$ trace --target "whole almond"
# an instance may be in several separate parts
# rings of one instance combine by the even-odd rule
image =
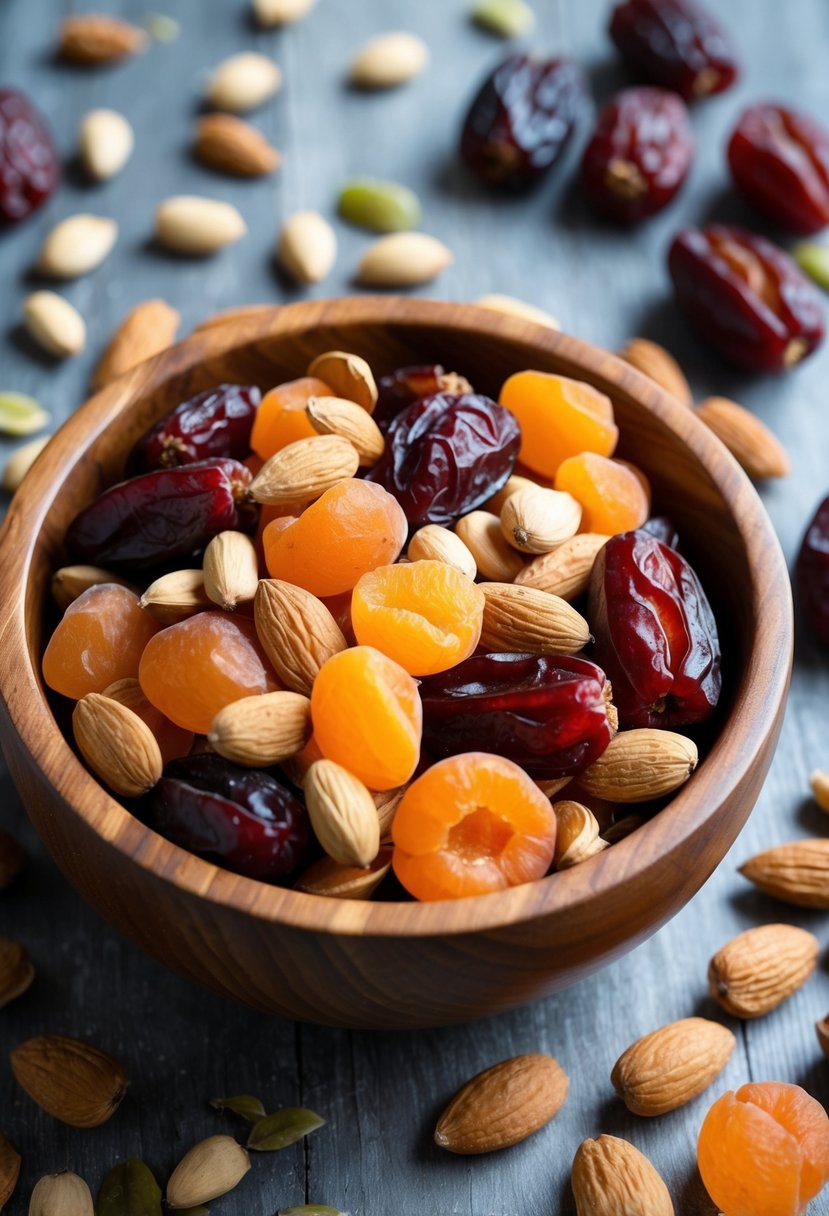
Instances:
[[[337,239],[334,230],[323,216],[313,211],[302,211],[293,214],[284,222],[280,230],[275,257],[283,270],[299,284],[313,284],[327,277],[334,265],[337,254]]]
[[[83,351],[86,341],[86,325],[80,314],[66,299],[54,292],[41,290],[30,294],[24,302],[23,309],[24,324],[29,334],[44,351],[59,358],[77,354]]]
[[[550,552],[575,535],[581,521],[582,507],[569,493],[541,487],[521,488],[508,497],[502,508],[500,517],[502,531],[507,542],[520,551],[531,554],[542,554]]]
[[[25,863],[25,854],[22,848],[16,840],[6,832],[0,831],[0,891],[7,889],[16,879],[23,870]]]
[[[197,123],[194,153],[199,160],[213,168],[238,176],[249,177],[263,176],[279,168],[281,161],[279,152],[260,131],[238,118],[228,114],[214,113],[203,116]]]
[[[643,1116],[657,1116],[679,1108],[703,1093],[727,1064],[736,1044],[735,1035],[726,1027],[709,1019],[690,1017],[671,1023],[644,1036],[627,1048],[616,1062],[611,1074],[611,1084],[632,1113]]]
[[[455,525],[455,532],[472,554],[476,563],[478,574],[484,578],[508,584],[518,576],[526,564],[524,558],[504,540],[499,517],[487,511],[474,511],[460,518]]]
[[[556,595],[569,602],[575,600],[587,591],[596,556],[608,540],[608,536],[591,533],[579,533],[566,540],[551,552],[539,555],[523,566],[514,579],[516,585],[531,587]]]
[[[815,770],[810,777],[810,787],[814,798],[818,806],[823,810],[829,812],[829,773],[819,770]]]
[[[44,1035],[27,1040],[11,1052],[10,1061],[13,1074],[26,1093],[46,1112],[61,1121],[75,1127],[88,1128],[100,1126],[111,1117],[124,1097],[128,1083],[126,1072],[116,1059],[88,1043],[61,1035]]]
[[[279,26],[296,22],[305,16],[315,4],[317,0],[252,0],[252,6],[254,17],[259,24],[265,27]]]
[[[156,212],[155,238],[161,245],[175,252],[196,256],[206,256],[242,238],[247,231],[245,223],[237,209],[231,203],[193,195],[171,196],[157,205]]]
[[[258,638],[269,659],[280,682],[291,691],[309,695],[315,678],[323,664],[331,657],[347,647],[346,639],[329,610],[319,599],[305,589],[280,580],[266,579],[260,581],[254,601],[254,617]]]
[[[378,35],[366,42],[352,61],[349,73],[350,82],[359,88],[380,89],[394,87],[406,82],[422,72],[427,66],[429,59],[428,49],[422,39],[408,32],[396,31]]]
[[[64,20],[60,28],[59,53],[63,58],[77,63],[91,65],[103,65],[144,50],[150,41],[145,31],[123,20],[105,14],[81,14]]]
[[[31,440],[14,451],[3,466],[2,475],[2,489],[8,493],[13,493],[17,490],[36,459],[51,439],[51,434]]]
[[[435,237],[419,232],[397,232],[378,238],[363,254],[357,270],[357,281],[363,285],[385,287],[403,287],[414,286],[430,282],[455,260],[451,251]]]
[[[271,505],[287,505],[314,500],[336,484],[354,477],[359,467],[358,452],[348,440],[338,435],[320,435],[291,442],[267,460],[250,485],[250,493],[256,501]]]
[[[545,311],[533,305],[511,296],[496,293],[484,295],[473,301],[476,306],[541,325],[558,331],[561,327],[557,319]]]
[[[699,761],[697,747],[689,738],[671,731],[649,728],[637,728],[616,734],[601,757],[579,776],[579,784],[586,793],[615,802],[628,803],[651,800],[671,793],[687,781]]]
[[[28,1210],[29,1216],[94,1216],[94,1208],[91,1193],[86,1182],[76,1174],[67,1171],[41,1177],[33,1189]]]
[[[654,381],[678,401],[690,408],[693,404],[693,395],[689,384],[679,364],[672,355],[659,344],[643,338],[632,338],[619,353],[621,358]]]
[[[590,631],[587,621],[568,604],[558,597],[538,590],[509,583],[489,582],[480,585],[485,597],[482,631],[480,642],[488,651],[503,652],[523,652],[541,654],[575,654],[585,646],[590,639]]]
[[[819,1043],[824,1055],[829,1059],[829,1015],[828,1015],[816,1023],[816,1031]]]
[[[75,742],[87,763],[101,780],[115,792],[127,797],[138,797],[153,787],[161,779],[163,763],[157,740],[145,722],[129,708],[99,693],[89,693],[78,701],[73,712],[72,721]]]
[[[338,397],[310,397],[305,411],[310,423],[319,434],[340,435],[351,443],[357,452],[361,466],[370,467],[377,463],[385,449],[385,439],[379,428],[366,410],[352,401]]]
[[[496,1151],[518,1143],[542,1128],[555,1116],[564,1104],[569,1086],[568,1078],[556,1060],[545,1054],[536,1053],[517,1056],[503,1061],[476,1075],[460,1089],[439,1118],[434,1136],[437,1145],[453,1153],[469,1155]]]
[[[408,544],[407,555],[410,561],[429,560],[439,561],[451,566],[474,581],[477,576],[477,566],[472,552],[457,534],[440,525],[428,524],[415,531]]]
[[[608,842],[601,838],[598,822],[590,809],[578,802],[570,800],[563,800],[552,804],[557,824],[554,863],[556,869],[561,871],[569,868],[596,855],[608,847]]]
[[[346,351],[332,350],[316,356],[308,366],[306,376],[318,378],[333,388],[337,396],[356,403],[369,413],[373,413],[378,397],[378,389],[371,368],[365,359],[358,355]]]
[[[120,172],[131,156],[134,146],[134,134],[131,125],[123,115],[113,109],[99,108],[88,112],[81,121],[78,140],[81,160],[89,175],[99,181],[108,180]]]
[[[800,906],[829,910],[829,839],[808,839],[768,849],[753,857],[739,868],[740,872],[762,891],[783,901]]]
[[[674,1207],[663,1179],[648,1159],[630,1143],[617,1137],[602,1135],[596,1140],[588,1139],[582,1142],[573,1161],[571,1184],[576,1204],[577,1216],[674,1216]]]
[[[168,1207],[174,1209],[195,1207],[209,1202],[226,1194],[238,1184],[251,1167],[247,1151],[229,1135],[216,1135],[199,1142],[188,1151],[175,1168],[167,1184],[166,1201]]]
[[[380,844],[379,821],[373,798],[361,781],[335,762],[323,759],[314,762],[308,771],[303,789],[311,825],[320,844],[329,857],[343,865],[352,866],[368,866],[377,856]]]
[[[343,866],[329,857],[321,858],[304,871],[294,885],[295,889],[307,893],[329,897],[351,899],[368,899],[390,871],[393,847],[385,844],[368,867]]]
[[[118,234],[118,226],[115,220],[82,212],[58,223],[47,235],[42,245],[36,268],[43,274],[63,279],[72,279],[89,273],[101,264],[113,248]]]
[[[149,612],[152,616],[166,624],[172,624],[203,611],[212,609],[214,605],[205,588],[203,571],[188,568],[162,575],[149,586],[140,597],[140,606]]]
[[[797,927],[785,924],[767,924],[747,930],[730,941],[712,957],[708,971],[709,991],[728,1013],[743,1018],[758,1018],[776,1008],[802,986],[815,970],[820,948],[818,941],[811,933]]]
[[[35,970],[27,951],[21,944],[5,937],[0,937],[0,1009],[24,993],[34,980]]]
[[[205,550],[203,561],[203,584],[206,595],[212,602],[229,611],[235,609],[239,604],[251,602],[255,596],[259,580],[258,555],[253,541],[245,534],[237,531],[227,530],[212,538]]]
[[[504,484],[484,505],[484,510],[500,517],[501,512],[508,498],[522,489],[536,489],[541,488],[538,483],[525,476],[512,474]]]
[[[280,763],[299,752],[305,745],[311,733],[310,700],[301,694],[281,690],[242,698],[222,708],[213,718],[208,734],[208,742],[217,753],[230,761],[251,767],[264,768]]]
[[[104,351],[93,373],[92,384],[95,389],[103,387],[138,364],[168,348],[174,342],[181,320],[179,312],[162,299],[158,298],[141,302],[132,309],[121,322]]]
[[[269,57],[255,52],[240,52],[226,59],[215,68],[209,80],[206,91],[207,100],[215,107],[235,113],[243,113],[259,107],[279,90],[282,80],[280,69]]]
[[[22,1163],[20,1155],[6,1137],[0,1133],[0,1213],[4,1210],[6,1204],[13,1194],[16,1188]]]
[[[88,565],[74,565],[59,568],[51,578],[50,591],[58,607],[64,610],[85,591],[91,587],[107,583],[119,584],[135,590],[132,584],[120,576],[100,567]]]
[[[728,449],[749,476],[756,480],[774,477],[784,477],[790,473],[790,464],[787,453],[777,438],[765,424],[741,405],[722,397],[710,397],[697,406],[696,414]]]

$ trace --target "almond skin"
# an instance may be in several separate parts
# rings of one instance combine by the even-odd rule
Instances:
[[[168,348],[175,340],[181,320],[180,313],[161,298],[142,301],[128,313],[112,336],[93,373],[92,384],[94,388],[100,389],[138,364]]]
[[[575,654],[590,641],[590,631],[587,621],[563,600],[546,592],[509,583],[488,582],[480,585],[485,598],[481,643],[487,650],[499,652],[519,652],[549,654]]]
[[[632,1113],[644,1116],[660,1115],[681,1107],[700,1095],[713,1081],[726,1065],[736,1045],[735,1036],[727,1027],[707,1019],[693,1017],[676,1021],[640,1038],[622,1054],[612,1070],[611,1081],[616,1091]]]
[[[280,154],[261,132],[240,119],[228,114],[215,113],[204,116],[197,122],[194,149],[195,155],[201,162],[221,171],[243,177],[256,177],[269,174],[279,168],[281,161]]]
[[[35,975],[35,971],[28,953],[21,944],[5,937],[0,937],[0,1009],[21,995],[30,987]]]
[[[21,1167],[21,1159],[20,1155],[6,1137],[0,1134],[0,1213],[2,1211],[16,1189]]]
[[[101,694],[91,692],[77,702],[72,717],[73,733],[78,747],[90,768],[115,792],[127,797],[139,797],[153,787],[161,778],[163,763],[158,743],[147,724],[129,708]]]
[[[580,1146],[574,1158],[571,1181],[578,1216],[674,1216],[675,1210],[665,1183],[651,1162],[629,1142],[609,1135],[602,1135],[597,1140],[587,1139]]]
[[[346,639],[329,610],[318,598],[304,589],[280,580],[266,579],[259,582],[254,602],[254,617],[258,638],[270,661],[281,684],[294,692],[309,695],[315,678],[323,664],[332,656],[347,647]]]
[[[64,19],[60,30],[59,53],[62,58],[79,64],[92,65],[104,65],[144,50],[150,41],[146,32],[127,22],[111,16],[99,14],[84,14]]]
[[[224,707],[213,718],[208,735],[208,742],[218,754],[233,762],[254,767],[266,767],[280,763],[299,752],[305,745],[311,733],[310,700],[301,694],[283,690],[242,698]]]
[[[458,535],[441,525],[428,524],[415,531],[408,544],[407,555],[410,561],[427,560],[440,561],[453,567],[474,581],[477,576],[477,568],[474,556]]]
[[[303,788],[310,821],[317,839],[328,856],[343,866],[368,867],[378,855],[380,844],[379,821],[373,798],[361,781],[335,762],[324,759],[313,763],[308,771]]]
[[[670,353],[657,343],[641,338],[632,338],[619,354],[622,359],[651,379],[682,404],[691,407],[693,403],[693,395],[689,384],[679,364]]]
[[[580,533],[563,542],[551,552],[541,554],[534,558],[519,571],[514,580],[516,585],[531,587],[556,595],[570,602],[576,599],[587,591],[595,559],[609,538],[600,534]]]
[[[168,1182],[166,1196],[167,1206],[172,1209],[197,1207],[221,1196],[233,1189],[250,1169],[250,1160],[247,1152],[235,1139],[226,1135],[216,1135],[199,1142],[188,1151],[175,1168]]]
[[[756,480],[785,477],[790,473],[790,463],[787,453],[777,438],[761,420],[742,406],[726,398],[714,397],[705,400],[697,407],[696,414],[728,449],[749,476]]]
[[[319,497],[328,489],[355,476],[359,467],[359,456],[353,445],[340,435],[318,435],[288,444],[267,461],[251,483],[250,493],[257,502],[272,505],[289,505],[302,502],[306,503]]]
[[[692,740],[674,732],[649,728],[638,728],[621,732],[614,737],[601,757],[579,776],[579,784],[586,793],[615,802],[627,803],[651,800],[671,793],[688,780],[698,761],[698,751]]]
[[[753,857],[739,868],[740,872],[762,891],[783,901],[800,906],[822,909],[829,909],[829,839],[808,839],[771,848]]]
[[[434,1135],[436,1145],[456,1154],[471,1155],[496,1151],[518,1143],[542,1128],[557,1114],[566,1100],[569,1084],[566,1074],[552,1057],[540,1053],[521,1055],[503,1061],[476,1075],[460,1089],[439,1118]]]
[[[728,1013],[747,1019],[761,1016],[776,1008],[803,985],[815,969],[820,948],[817,939],[805,930],[787,924],[767,924],[748,930],[734,938],[715,954],[709,965],[708,977],[710,993]]]
[[[105,583],[113,583],[126,586],[132,590],[137,590],[134,586],[120,576],[100,567],[82,564],[62,567],[55,572],[50,583],[50,590],[55,603],[63,611],[88,588]]]
[[[27,1040],[10,1053],[12,1073],[25,1092],[47,1113],[71,1126],[85,1128],[97,1127],[110,1118],[124,1097],[128,1083],[126,1072],[117,1060],[90,1044],[61,1035],[46,1035]]]
[[[376,857],[368,867],[343,866],[329,857],[324,857],[313,863],[294,884],[295,889],[306,893],[329,897],[351,899],[368,899],[391,869],[392,845],[386,845],[381,847]]]

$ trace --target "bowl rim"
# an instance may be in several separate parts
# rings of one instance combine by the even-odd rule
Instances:
[[[96,834],[144,870],[195,897],[262,921],[335,936],[428,937],[494,931],[556,914],[572,913],[634,880],[644,880],[655,864],[682,867],[681,847],[715,818],[728,792],[747,779],[776,723],[789,681],[793,633],[791,594],[779,595],[775,589],[789,584],[785,561],[769,517],[753,486],[725,447],[689,410],[624,361],[586,342],[533,322],[470,305],[396,296],[360,296],[276,306],[203,329],[134,368],[86,401],[61,427],[38,458],[13,499],[0,536],[0,692],[14,729],[66,806]],[[483,340],[503,338],[552,353],[577,375],[588,368],[611,395],[630,399],[669,426],[707,469],[728,507],[748,553],[752,619],[761,623],[728,715],[703,764],[663,809],[633,834],[581,865],[505,891],[448,901],[373,902],[318,896],[242,877],[182,849],[140,822],[103,788],[78,759],[56,721],[30,657],[24,610],[32,557],[46,517],[72,467],[94,441],[129,404],[206,360],[222,356],[239,346],[280,341],[318,326],[456,329]],[[720,759],[728,743],[728,771],[724,781]]]

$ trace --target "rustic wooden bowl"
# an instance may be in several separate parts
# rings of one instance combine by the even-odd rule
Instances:
[[[243,316],[201,332],[137,368],[92,398],[59,430],[14,498],[0,543],[2,739],[9,766],[31,818],[61,869],[107,920],[175,970],[199,983],[258,1008],[313,1022],[359,1027],[426,1027],[496,1013],[568,985],[639,943],[680,909],[708,878],[747,820],[769,766],[782,716],[790,670],[792,629],[788,575],[771,524],[753,488],[723,447],[689,412],[625,363],[582,342],[524,321],[465,306],[406,299],[362,298],[302,304]],[[507,374],[531,366],[585,379],[613,397],[624,441],[620,450],[648,472],[658,503],[674,517],[715,603],[725,643],[725,697],[711,749],[689,783],[637,834],[571,870],[503,893],[438,904],[350,902],[303,894],[238,877],[178,848],[137,821],[94,780],[59,729],[39,676],[48,578],[61,561],[63,532],[77,511],[120,474],[124,453],[139,434],[180,400],[225,379],[269,385],[303,373],[312,356],[331,347],[359,352],[380,374],[400,365],[439,361],[470,376],[477,387],[494,394]]]

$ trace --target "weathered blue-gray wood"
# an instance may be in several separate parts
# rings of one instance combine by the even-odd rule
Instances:
[[[36,97],[70,158],[79,119],[92,106],[110,105],[128,115],[136,130],[137,150],[121,177],[94,187],[70,164],[62,192],[29,224],[0,238],[0,388],[33,392],[60,422],[82,401],[91,367],[116,322],[138,300],[160,294],[182,311],[184,332],[212,310],[245,303],[299,298],[274,273],[271,254],[280,217],[302,207],[332,212],[339,183],[354,175],[388,176],[411,184],[424,200],[424,227],[450,244],[457,261],[425,294],[464,300],[495,290],[530,299],[558,315],[567,330],[613,348],[637,332],[666,342],[684,363],[699,397],[715,392],[736,396],[772,425],[793,455],[793,477],[763,492],[790,559],[817,499],[829,489],[826,351],[790,378],[756,380],[727,371],[688,334],[670,301],[663,254],[677,226],[711,217],[753,222],[729,190],[722,149],[736,114],[753,98],[782,98],[829,119],[829,9],[824,0],[723,0],[716,6],[741,46],[746,71],[737,89],[694,110],[699,157],[680,203],[638,232],[621,234],[588,214],[572,181],[579,148],[574,145],[556,176],[530,199],[498,201],[483,195],[456,169],[454,147],[458,120],[474,83],[502,48],[466,22],[466,0],[321,0],[306,22],[280,34],[258,34],[248,23],[244,0],[167,0],[161,7],[181,22],[182,38],[112,70],[86,72],[55,64],[50,55],[59,16],[85,6],[50,0],[4,0],[0,12],[0,83],[22,86]],[[361,1216],[570,1216],[569,1165],[581,1138],[606,1131],[633,1139],[663,1171],[682,1216],[713,1214],[694,1168],[694,1142],[709,1098],[652,1123],[629,1115],[611,1093],[609,1069],[627,1043],[661,1023],[699,1011],[717,1015],[705,998],[707,959],[733,933],[771,918],[802,924],[827,941],[827,916],[803,914],[751,893],[735,866],[762,847],[829,829],[829,820],[807,800],[809,770],[829,763],[829,661],[801,636],[790,706],[776,762],[750,826],[705,889],[676,920],[642,948],[570,992],[486,1023],[417,1035],[351,1033],[292,1026],[230,1005],[177,980],[115,935],[66,886],[35,841],[7,777],[0,788],[0,818],[30,849],[27,878],[0,898],[0,932],[25,942],[35,959],[38,976],[30,993],[0,1012],[0,1126],[26,1156],[21,1189],[8,1210],[23,1214],[34,1179],[44,1172],[71,1166],[96,1186],[107,1167],[128,1155],[143,1155],[162,1179],[192,1141],[240,1125],[207,1109],[206,1098],[231,1091],[257,1091],[270,1105],[307,1103],[330,1120],[306,1145],[259,1158],[239,1190],[216,1207],[230,1216],[264,1216],[309,1197]],[[458,1084],[497,1059],[525,1050],[552,1051],[572,1078],[569,1101],[552,1126],[527,1143],[491,1159],[450,1158],[431,1145],[433,1121]],[[274,53],[285,74],[284,91],[253,120],[283,149],[284,168],[272,181],[234,182],[192,163],[187,146],[206,69],[233,51],[252,47]],[[87,354],[61,365],[39,356],[19,329],[19,310],[41,238],[55,220],[80,210],[115,216],[122,227],[118,247],[103,267],[87,278],[60,288],[83,312],[90,330]],[[129,1095],[112,1123],[95,1132],[72,1131],[41,1114],[16,1088],[4,1059],[10,1046],[45,1030],[85,1036],[123,1058],[133,1079]],[[754,1078],[798,1081],[827,1103],[829,1065],[819,1054],[812,1023],[829,1009],[825,960],[818,976],[775,1015],[736,1029],[739,1048],[711,1095]],[[233,200],[248,222],[248,237],[210,261],[181,261],[149,246],[157,199],[185,191]],[[584,65],[598,101],[626,82],[603,32],[608,5],[602,0],[538,0],[537,46],[572,54]],[[365,97],[342,87],[350,52],[370,33],[408,27],[424,35],[433,53],[429,73],[399,92]],[[310,295],[345,295],[367,235],[339,225],[340,255],[336,271]],[[141,21],[152,6],[140,0],[96,0],[95,5]],[[811,1211],[829,1213],[825,1197]]]

